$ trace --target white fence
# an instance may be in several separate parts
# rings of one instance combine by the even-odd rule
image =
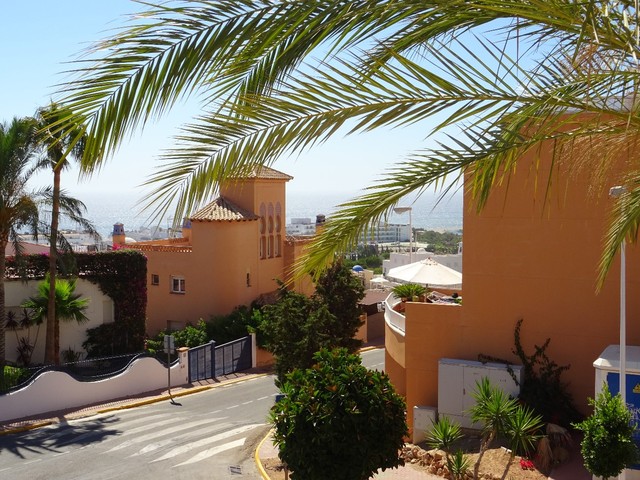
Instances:
[[[14,420],[66,409],[80,407],[166,388],[168,380],[167,368],[153,358],[145,357],[136,360],[121,374],[98,381],[86,382],[78,381],[66,373],[54,371],[45,372],[24,388],[0,396],[0,421]],[[180,349],[178,362],[170,368],[171,387],[189,384],[187,353],[187,349]]]

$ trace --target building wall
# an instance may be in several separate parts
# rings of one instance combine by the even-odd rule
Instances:
[[[207,320],[213,315],[226,315],[239,305],[248,305],[262,294],[273,292],[277,289],[277,279],[285,279],[288,262],[293,262],[299,253],[295,248],[287,253],[285,247],[285,226],[286,222],[285,187],[286,181],[281,179],[252,179],[244,183],[233,183],[221,189],[221,194],[247,211],[266,218],[264,226],[260,220],[234,221],[192,221],[190,235],[191,251],[146,251],[149,273],[147,317],[147,332],[152,335],[165,328],[181,328],[188,323],[195,323],[201,319]],[[171,276],[179,276],[185,279],[185,293],[171,293]],[[273,238],[272,248],[267,251],[260,243],[265,236]],[[159,285],[152,285],[150,279],[154,274],[159,276]],[[270,216],[274,222],[267,221]]]
[[[546,189],[551,171],[550,150],[545,147],[540,150],[542,158],[536,177],[536,164],[532,155],[521,159],[510,181],[494,189],[485,208],[478,215],[468,191],[465,197],[464,220],[465,253],[463,258],[464,278],[464,306],[458,309],[459,318],[451,318],[449,311],[433,309],[431,305],[411,304],[407,308],[405,358],[394,357],[396,363],[406,362],[407,370],[398,374],[398,384],[406,384],[408,411],[415,405],[437,406],[437,362],[440,357],[476,360],[479,353],[517,361],[511,351],[514,344],[514,329],[518,320],[524,318],[521,339],[525,351],[532,353],[535,345],[541,345],[549,338],[548,356],[559,365],[572,365],[562,376],[579,409],[587,413],[587,397],[594,396],[594,361],[607,346],[619,343],[619,259],[615,262],[601,291],[596,293],[597,270],[609,211],[614,200],[608,197],[608,188],[619,183],[622,164],[612,166],[607,176],[594,189],[589,187],[591,173],[588,169],[576,170],[556,159],[550,190]],[[640,266],[638,248],[627,246],[627,344],[640,346],[640,324],[634,320],[640,315]],[[392,352],[398,350],[393,340]]]

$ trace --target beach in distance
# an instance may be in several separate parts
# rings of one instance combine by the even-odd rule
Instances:
[[[109,239],[114,223],[124,223],[125,232],[139,230],[145,227],[168,229],[174,220],[169,216],[151,223],[149,219],[150,212],[142,212],[141,195],[134,193],[125,194],[91,193],[77,196],[87,207],[86,218],[92,221],[103,239]],[[462,230],[462,193],[450,194],[437,204],[438,195],[427,192],[413,202],[403,202],[400,206],[411,206],[412,224],[414,228],[422,228],[430,230]],[[311,218],[314,222],[316,215],[323,214],[328,217],[338,209],[338,205],[350,199],[349,194],[326,193],[328,194],[291,192],[287,194],[287,202],[286,209],[287,223],[291,223],[291,218]],[[409,213],[389,215],[388,223],[409,224]],[[66,222],[61,224],[62,229],[78,229],[77,225]]]

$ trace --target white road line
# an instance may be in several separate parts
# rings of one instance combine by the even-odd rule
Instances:
[[[260,401],[270,398],[270,396],[265,396],[261,397],[255,400]]]
[[[248,401],[241,404],[243,405],[247,405],[253,403],[253,400],[252,400],[250,401]]]
[[[211,431],[209,427],[204,427],[203,428],[190,430],[189,432],[178,435],[172,436],[171,438],[152,443],[146,446],[137,452],[129,456],[131,457],[143,455],[150,453],[156,450],[172,444],[184,439],[195,436],[199,435],[203,432]],[[232,424],[228,423],[222,423],[217,426],[219,431],[220,430],[231,427]]]
[[[129,447],[137,443],[146,442],[153,439],[195,427],[203,425],[203,424],[216,422],[223,419],[221,418],[212,418],[205,420],[199,420],[192,422],[181,424],[167,429],[163,429],[144,435],[138,436],[135,438],[124,442],[103,453],[109,453]]]
[[[188,460],[179,464],[173,466],[173,468],[178,467],[184,465],[196,463],[211,457],[217,454],[225,451],[243,446],[245,442],[246,438],[243,438],[238,440],[227,443],[201,452],[195,456]]]
[[[175,456],[189,452],[191,450],[209,445],[233,436],[246,432],[265,424],[249,424],[220,434],[181,446],[170,451],[161,457],[149,463],[154,463],[160,461],[175,457]]]
[[[238,408],[240,406],[238,405],[232,405],[234,406],[230,406],[226,408],[226,410]]]

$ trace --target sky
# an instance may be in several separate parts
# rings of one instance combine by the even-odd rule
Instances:
[[[141,10],[141,6],[129,0],[23,0],[19,1],[2,0],[2,15],[0,21],[0,43],[2,47],[3,71],[0,77],[0,121],[10,121],[12,117],[33,115],[38,108],[47,105],[56,93],[56,85],[69,78],[63,72],[73,67],[69,63],[91,44],[108,36],[110,31],[123,23],[128,15]],[[384,171],[412,151],[424,147],[429,126],[423,124],[407,128],[387,130],[347,137],[339,136],[296,157],[277,160],[274,167],[294,177],[287,187],[289,193],[329,193],[343,195],[345,199],[352,198],[382,175]],[[108,192],[142,197],[144,190],[139,187],[158,165],[157,158],[163,149],[171,147],[179,126],[189,121],[198,111],[195,105],[180,104],[159,122],[149,124],[144,133],[136,133],[130,141],[124,143],[112,159],[91,179],[81,181],[74,169],[63,175],[62,186],[71,194],[81,199],[84,194]],[[49,177],[42,174],[34,182],[39,186],[50,183]]]

